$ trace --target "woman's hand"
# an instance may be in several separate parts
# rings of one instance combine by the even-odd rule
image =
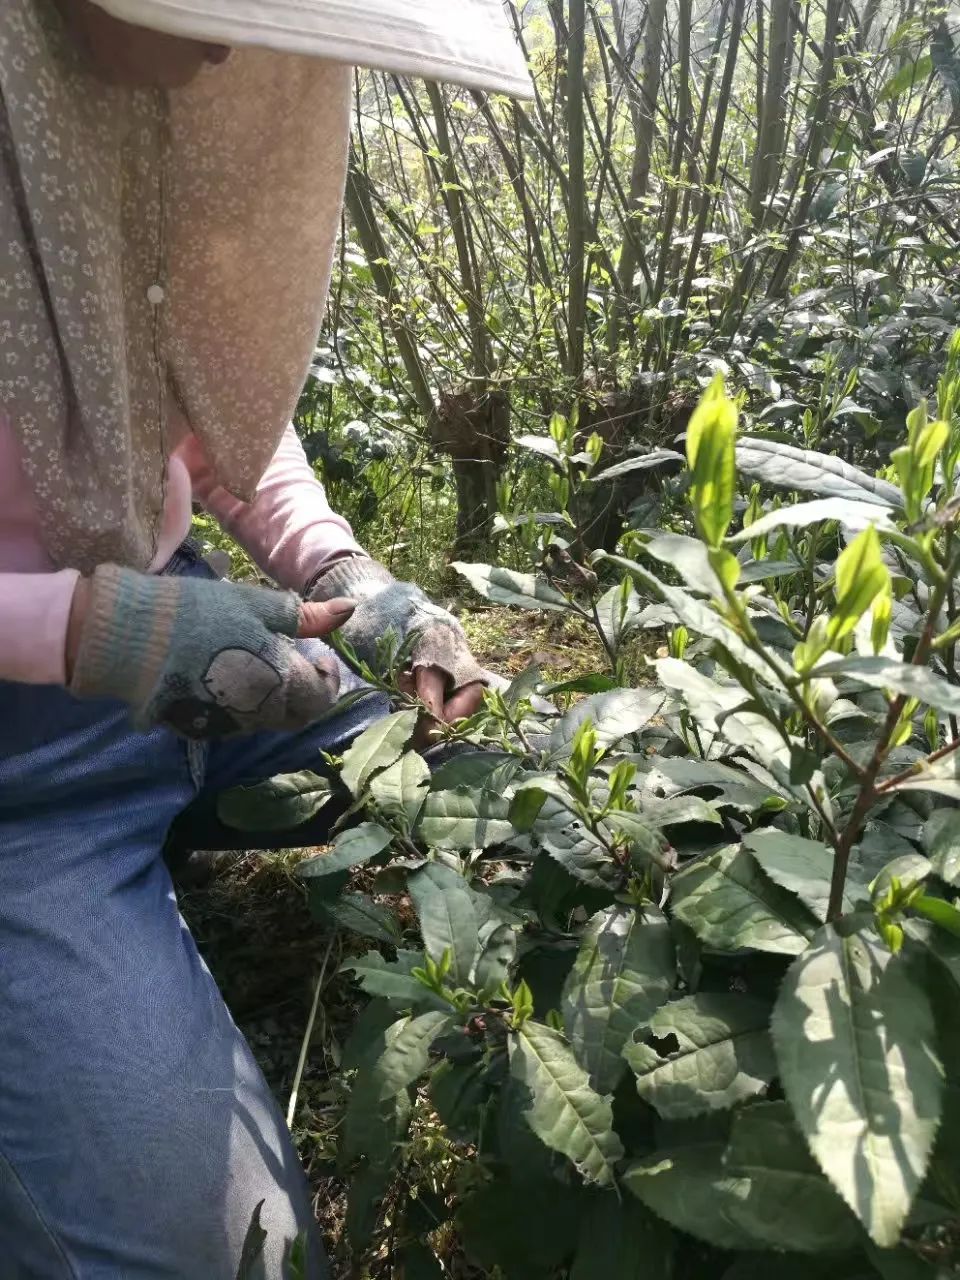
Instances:
[[[397,581],[384,566],[369,558],[357,556],[337,562],[315,579],[308,592],[314,601],[345,595],[356,601],[356,610],[344,629],[344,637],[368,665],[375,661],[377,641],[391,629],[402,642],[410,641],[410,663],[417,692],[445,721],[464,715],[463,707],[477,709],[486,675],[473,656],[466,637],[457,619],[434,603],[414,584]]]
[[[332,655],[310,663],[297,649],[292,639],[324,636],[342,625],[353,614],[354,601],[339,599],[302,605],[293,593],[222,582],[140,574],[113,566],[100,566],[90,581],[82,581],[75,593],[67,640],[70,689],[80,697],[114,697],[129,703],[140,728],[162,724],[187,737],[205,738],[264,729],[294,730],[310,724],[329,710],[339,694],[339,667]]]
[[[484,686],[481,682],[473,682],[449,694],[447,674],[438,667],[419,667],[402,678],[401,685],[405,692],[417,697],[426,706],[428,714],[423,716],[418,724],[413,744],[416,749],[424,749],[440,736],[437,728],[438,724],[453,724],[474,714],[482,706]]]

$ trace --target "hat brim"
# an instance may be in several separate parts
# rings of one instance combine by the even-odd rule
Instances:
[[[461,84],[473,88],[523,98],[532,97],[532,87],[526,63],[500,0],[92,0],[97,5],[118,19],[165,33],[235,46],[254,45],[284,52],[299,53],[390,72]]]

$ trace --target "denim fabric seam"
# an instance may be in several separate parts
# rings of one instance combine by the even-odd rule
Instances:
[[[71,1263],[63,1246],[51,1229],[49,1225],[16,1169],[0,1146],[0,1166],[7,1171],[22,1194],[26,1203],[32,1211],[40,1228],[53,1250],[60,1258],[65,1269],[65,1275],[71,1280],[79,1280],[79,1275]]]

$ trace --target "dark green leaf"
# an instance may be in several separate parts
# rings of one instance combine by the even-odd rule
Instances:
[[[616,680],[609,676],[597,674],[578,677],[546,686],[542,691],[545,696],[550,696],[561,693],[585,693],[589,694],[609,692],[618,688]]]
[[[608,1186],[613,1180],[613,1165],[623,1154],[622,1146],[612,1128],[612,1113],[609,1100],[600,1096],[590,1087],[586,1074],[576,1061],[569,1046],[560,1034],[538,1022],[528,1021],[510,1038],[510,1069],[512,1078],[530,1092],[525,1116],[529,1125],[545,1145],[567,1156],[587,1181]]]
[[[233,788],[222,793],[217,800],[217,816],[224,825],[237,830],[253,832],[278,831],[293,829],[310,820],[331,799],[332,789],[330,779],[307,770],[296,773],[279,775],[261,783]]]
[[[591,1196],[581,1225],[576,1254],[570,1273],[570,1280],[664,1280],[670,1280],[674,1273],[674,1237],[665,1224],[633,1199],[622,1203],[611,1194],[603,1193]]]
[[[546,581],[531,574],[526,574],[488,565],[454,561],[450,566],[463,576],[478,593],[494,603],[502,605],[514,605],[526,608],[552,610],[567,610],[569,606],[564,596]]]
[[[359,894],[345,894],[334,900],[320,900],[317,905],[318,911],[324,916],[331,918],[340,928],[379,941],[396,945],[400,939],[400,926],[391,911],[372,900],[368,895]]]
[[[791,1256],[779,1253],[745,1254],[727,1271],[723,1273],[722,1280],[770,1280],[773,1276],[778,1280],[877,1280],[876,1274],[861,1254],[822,1258],[800,1255]]]
[[[943,1086],[931,1006],[907,956],[892,956],[877,939],[861,934],[843,937],[828,925],[789,969],[777,1001],[772,1024],[782,1084],[799,1125],[822,1169],[863,1223],[871,1237],[884,1248],[895,1245],[926,1170],[940,1114]]]
[[[634,457],[628,458],[588,477],[588,482],[595,483],[613,480],[631,472],[661,467],[666,463],[684,463],[683,455],[673,450],[660,448]]]
[[[884,657],[847,657],[818,664],[814,671],[814,676],[841,676],[855,680],[873,688],[888,689],[908,697],[914,697],[946,714],[960,714],[960,689],[927,668]],[[911,781],[915,787],[923,784],[923,772]]]
[[[361,734],[344,754],[341,769],[341,778],[353,795],[359,796],[374,773],[391,766],[400,756],[413,733],[419,715],[414,708],[394,713],[377,721]]]
[[[862,1238],[856,1219],[814,1162],[785,1102],[769,1102],[740,1109],[734,1113],[730,1141],[725,1157],[726,1168],[735,1175],[749,1177],[755,1189],[762,1187],[762,1196],[755,1195],[753,1205],[748,1200],[740,1219],[759,1239],[765,1239],[768,1246],[800,1252],[836,1251],[854,1248]],[[779,1207],[779,1213],[770,1213],[774,1205]]]
[[[718,1247],[733,1250],[761,1248],[762,1244],[739,1219],[738,1212],[756,1189],[749,1178],[733,1176],[723,1165],[726,1142],[713,1140],[673,1147],[661,1147],[653,1154],[630,1165],[620,1179],[628,1190],[650,1209],[678,1229]]]
[[[548,746],[552,759],[557,761],[569,758],[575,735],[585,721],[590,720],[597,736],[597,747],[608,748],[623,738],[644,728],[663,706],[664,694],[656,690],[618,689],[613,691],[589,696],[570,709],[553,729]]]
[[[566,1033],[579,1063],[588,1073],[591,1085],[602,1095],[613,1091],[626,1068],[621,1051],[635,1027],[646,1021],[668,997],[676,982],[676,961],[668,923],[662,913],[652,904],[642,908],[615,905],[593,915],[584,932],[578,956],[564,987],[562,1008]]]
[[[742,771],[718,762],[685,757],[659,757],[649,765],[639,779],[645,789],[656,792],[663,792],[668,796],[702,789],[718,792],[715,802],[722,807],[730,807],[746,813],[769,807],[771,801],[781,809],[783,803],[777,792],[754,779]]]
[[[404,1007],[426,1004],[437,998],[426,987],[410,974],[411,968],[422,964],[422,956],[417,952],[400,951],[395,962],[387,961],[378,951],[371,951],[362,956],[350,958],[341,967],[342,971],[353,971],[362,988],[369,994],[386,998]]]
[[[764,871],[776,884],[793,893],[809,908],[821,923],[826,920],[834,855],[824,844],[770,828],[743,835],[743,843],[752,852]],[[844,911],[853,909],[854,886],[848,884],[844,894]],[[859,897],[864,895],[865,889],[861,885]]]
[[[451,1136],[464,1141],[475,1142],[482,1123],[482,1108],[488,1093],[488,1067],[481,1061],[454,1062],[446,1060],[440,1063],[431,1075],[429,1091],[434,1108]]]
[[[394,1177],[394,1169],[391,1161],[381,1164],[366,1163],[359,1169],[354,1171],[349,1179],[347,1196],[346,1227],[351,1246],[355,1251],[360,1252],[367,1248],[371,1242],[380,1216],[381,1203]]]
[[[814,917],[789,894],[767,879],[751,855],[737,846],[730,846],[697,862],[674,877],[671,900],[674,913],[697,934],[702,941],[721,950],[730,951],[746,947],[783,954],[798,954],[805,950],[816,925]]]
[[[517,947],[517,933],[515,928],[507,923],[496,926],[486,937],[475,965],[474,984],[478,992],[485,992],[497,990],[502,982],[506,981],[515,958]]]
[[[553,1180],[544,1180],[514,1184],[504,1177],[470,1194],[458,1211],[458,1223],[467,1253],[488,1275],[498,1266],[513,1280],[548,1280],[574,1251],[584,1199],[580,1191]]]
[[[401,1019],[388,1026],[378,1035],[371,1037],[364,1046],[343,1121],[339,1151],[341,1161],[348,1163],[365,1156],[373,1166],[391,1166],[395,1158],[396,1148],[407,1132],[413,1105],[406,1090],[401,1090],[386,1098],[381,1097],[380,1081],[374,1072],[374,1067],[406,1025],[406,1019]]]
[[[438,1261],[433,1251],[429,1246],[419,1243],[412,1243],[404,1246],[400,1253],[401,1274],[404,1280],[444,1280],[445,1272]]]
[[[468,984],[478,946],[478,921],[475,896],[461,875],[442,863],[430,862],[409,876],[409,891],[419,919],[425,950],[438,964],[446,951],[451,953],[450,981],[453,986]]]
[[[403,1021],[372,1068],[372,1073],[379,1101],[387,1100],[419,1079],[427,1069],[430,1059],[430,1049],[435,1040],[455,1024],[451,1014],[435,1010],[413,1016]]]
[[[902,493],[896,486],[876,478],[835,456],[802,449],[774,440],[741,438],[737,444],[736,453],[738,470],[771,485],[789,490],[812,491],[826,498],[850,499],[889,508],[902,508],[903,502]]]
[[[418,830],[423,840],[432,847],[443,849],[478,849],[505,842],[512,836],[513,830],[509,817],[509,803],[504,796],[485,790],[460,788],[452,791],[432,791],[428,793],[418,823]]]
[[[336,837],[332,851],[305,860],[297,865],[296,873],[299,878],[307,879],[326,876],[364,864],[384,850],[392,840],[391,832],[374,822],[364,822],[355,827],[347,828]]]
[[[776,1062],[768,1028],[771,1006],[750,996],[728,993],[698,993],[667,1004],[651,1017],[644,1031],[659,1041],[676,1041],[678,1047],[671,1052],[660,1051],[644,1043],[628,1042],[624,1050],[625,1059],[636,1074],[638,1093],[666,1119],[681,1119],[732,1106],[761,1092],[776,1075]]]
[[[956,886],[960,886],[960,809],[936,809],[930,816],[924,825],[922,836],[923,844],[936,874],[947,883]]]
[[[535,836],[545,850],[572,875],[585,884],[597,889],[617,888],[623,879],[623,871],[613,860],[605,845],[578,819],[567,813],[549,824],[540,822],[535,825]]]
[[[504,752],[490,751],[464,751],[454,756],[439,766],[431,777],[430,788],[434,791],[453,791],[463,788],[479,788],[494,792],[502,792],[512,779],[522,768],[522,762],[519,757]]]

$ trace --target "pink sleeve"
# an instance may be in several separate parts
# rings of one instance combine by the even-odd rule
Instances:
[[[80,573],[69,569],[58,572],[37,574],[0,573],[0,679],[35,684],[64,684],[66,680],[65,663],[66,634],[73,594]]]
[[[283,587],[300,591],[324,563],[347,552],[363,550],[354,539],[348,522],[330,509],[323,487],[309,464],[293,426],[289,426],[250,504],[235,498],[216,483],[198,440],[191,436],[179,451],[191,474],[194,497],[243,548],[264,572]]]

